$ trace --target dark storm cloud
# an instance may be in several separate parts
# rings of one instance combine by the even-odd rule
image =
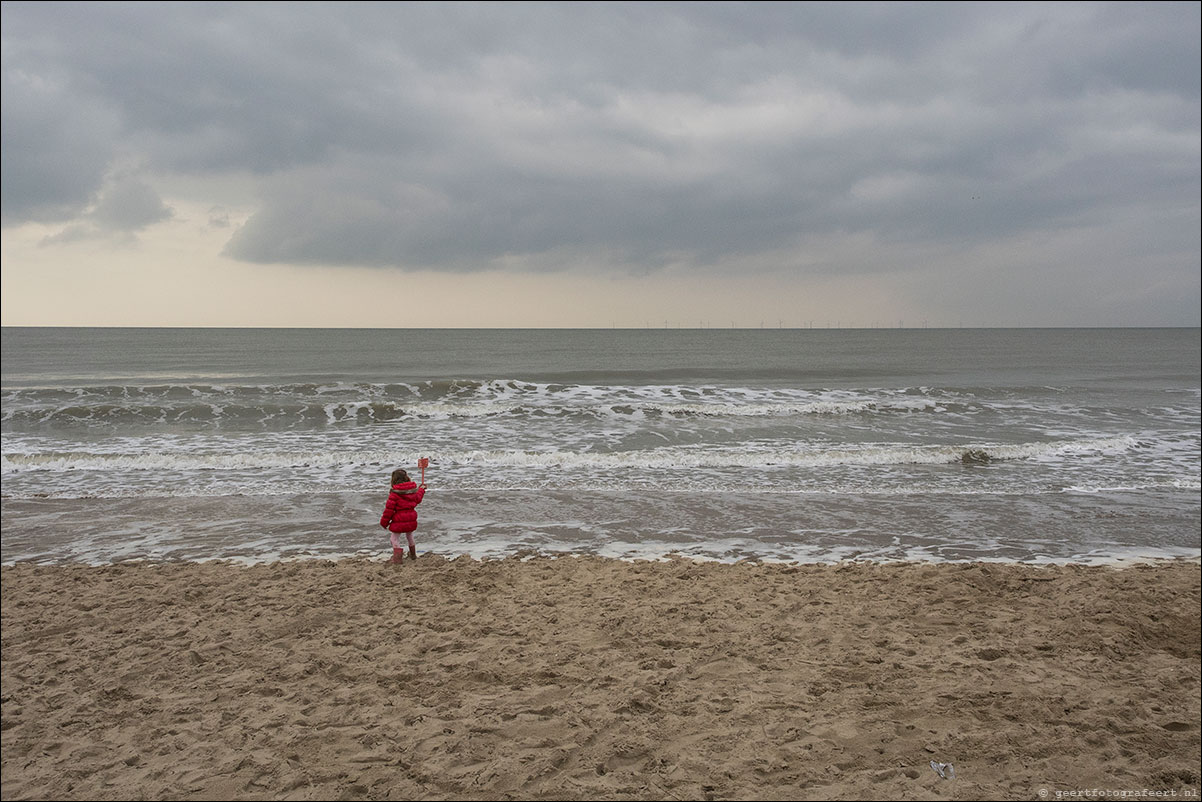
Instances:
[[[3,209],[6,224],[105,215],[103,184],[118,164],[137,163],[145,176],[241,173],[258,177],[262,206],[229,240],[228,253],[245,261],[473,269],[514,261],[527,266],[603,263],[641,270],[672,262],[728,262],[741,254],[793,250],[818,237],[869,234],[883,245],[996,242],[1046,229],[1125,225],[1132,207],[1167,252],[1191,254],[1196,271],[1199,170],[1199,4],[434,4],[8,4],[4,5]],[[837,269],[882,269],[885,260]]]

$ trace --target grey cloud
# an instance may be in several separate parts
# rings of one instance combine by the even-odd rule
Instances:
[[[57,232],[42,239],[41,246],[61,245],[89,239],[106,239],[112,242],[134,245],[137,241],[137,233],[152,225],[172,218],[175,212],[163,203],[162,199],[153,188],[134,177],[125,176],[109,180],[94,204],[85,212],[76,216],[76,220]]]
[[[151,173],[246,172],[260,177],[261,207],[230,240],[226,252],[243,261],[475,269],[526,256],[533,265],[597,252],[636,271],[683,259],[700,264],[799,246],[813,237],[865,233],[886,244],[989,242],[1055,228],[1115,225],[1134,203],[1151,210],[1166,250],[1197,255],[1197,226],[1173,227],[1174,211],[1198,217],[1198,4],[441,4],[173,4],[8,4],[4,6],[4,214],[6,223],[30,219],[74,219],[97,197],[118,156],[131,154]]]
[[[89,217],[102,229],[122,231],[137,231],[155,223],[164,221],[173,216],[173,211],[165,205],[156,191],[148,185],[136,179],[127,178],[115,182],[101,197],[94,209],[90,212]]]
[[[71,219],[87,207],[101,184],[114,156],[113,140],[114,116],[96,99],[76,93],[55,73],[33,73],[11,63],[6,39],[1,100],[3,121],[2,158],[0,162],[0,204],[5,225],[27,221],[51,221]]]
[[[210,208],[208,215],[208,227],[215,228],[225,229],[231,227],[231,223],[228,210],[220,206],[215,206]]]
[[[49,247],[61,245],[66,245],[77,242],[100,239],[105,236],[95,225],[76,223],[67,226],[61,230],[45,237],[39,243],[39,247]]]

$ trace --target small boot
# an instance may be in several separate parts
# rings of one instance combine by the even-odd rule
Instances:
[[[393,548],[393,552],[392,557],[389,562],[395,564],[399,564],[403,563],[403,549],[399,548]]]
[[[416,550],[415,546],[409,546],[409,559],[415,561],[417,558]]]

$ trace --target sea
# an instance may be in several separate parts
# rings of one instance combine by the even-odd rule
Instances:
[[[2,328],[1,546],[4,565],[226,560],[247,563],[387,555],[390,543],[379,522],[393,468],[421,478],[418,459],[429,458],[416,538],[419,552],[480,559],[585,554],[625,559],[687,558],[728,562],[965,561],[1099,564],[1200,556],[1200,329],[543,329],[533,330],[20,328]]]

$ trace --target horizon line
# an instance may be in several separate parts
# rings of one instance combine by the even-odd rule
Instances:
[[[209,330],[366,331],[606,331],[614,330],[633,331],[858,331],[885,330],[935,331],[948,330],[1018,330],[1179,329],[1199,329],[1202,325],[1193,324],[1087,325],[1009,325],[1005,324],[983,325],[824,325],[788,326],[750,325],[710,326],[656,325],[566,326],[350,326],[304,325],[136,325],[110,324],[74,325],[50,324],[0,324],[0,329],[88,329]]]

